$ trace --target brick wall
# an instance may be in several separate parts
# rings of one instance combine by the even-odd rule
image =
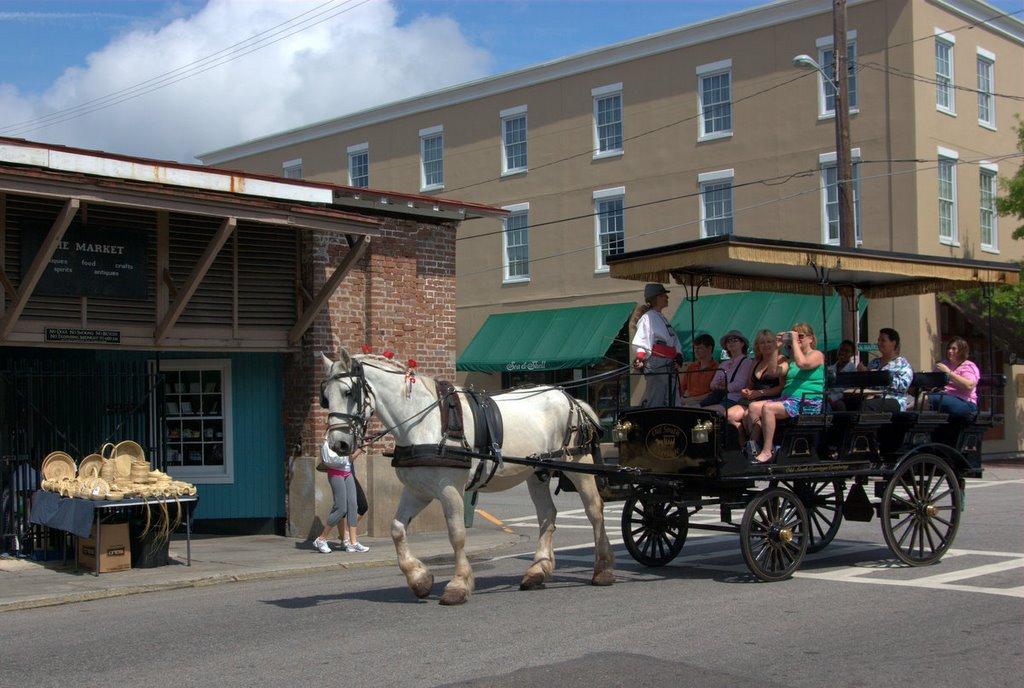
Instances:
[[[435,225],[392,219],[387,222],[380,237],[373,238],[365,255],[351,270],[303,338],[301,351],[286,360],[284,384],[285,432],[290,454],[285,481],[310,481],[308,465],[316,462],[327,424],[326,411],[319,408],[319,386],[324,374],[319,352],[332,353],[344,348],[358,354],[366,343],[376,352],[391,349],[399,362],[414,357],[421,370],[437,379],[455,380],[455,225]],[[378,445],[356,472],[368,495],[372,510],[361,528],[373,536],[386,536],[397,501],[397,482],[388,461],[379,454],[391,445],[390,439]],[[343,235],[311,231],[305,233],[301,250],[303,288],[308,295],[317,294],[349,249]],[[329,491],[318,490],[319,497],[308,497],[309,491],[287,489],[289,503],[286,507],[289,534],[304,537],[321,527],[320,522],[330,508]],[[440,528],[436,518],[428,515],[416,517],[419,530]]]

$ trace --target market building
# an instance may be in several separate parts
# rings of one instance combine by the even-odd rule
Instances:
[[[832,6],[828,0],[783,0],[773,3],[411,98],[200,155],[203,162],[266,173],[290,172],[311,180],[399,189],[422,194],[452,193],[505,209],[509,215],[460,228],[457,244],[458,367],[462,380],[492,389],[526,381],[564,382],[625,364],[628,312],[640,299],[641,285],[609,277],[607,255],[723,234],[839,244]],[[855,222],[858,246],[906,253],[1014,261],[1024,255],[1011,236],[1013,224],[994,213],[999,177],[1011,177],[1021,164],[1014,127],[1024,78],[1024,21],[977,0],[849,0],[846,23]],[[1019,342],[997,342],[990,362],[987,332],[954,306],[930,296],[880,299],[866,305],[860,339],[870,344],[881,327],[896,327],[902,334],[902,351],[918,369],[930,369],[948,335],[966,334],[983,368],[1018,376]],[[786,328],[807,306],[791,296],[770,305],[705,288],[697,328],[717,336],[734,327],[752,333],[759,327]],[[990,452],[1021,452],[1021,402],[1012,383],[1004,398],[1007,423],[986,446]],[[582,392],[602,412],[629,400],[628,385],[603,381]],[[682,290],[676,288],[668,311],[680,332],[689,333],[691,315]],[[799,69],[793,58],[809,55],[822,70]]]
[[[66,451],[78,460],[109,443],[129,439],[140,443],[153,465],[198,486],[200,499],[195,515],[199,527],[222,532],[283,532],[305,538],[330,506],[329,491],[313,469],[326,426],[326,412],[319,408],[320,353],[368,346],[415,359],[440,378],[455,378],[455,227],[467,220],[504,214],[486,206],[412,194],[382,192],[0,138],[0,272],[4,294],[0,307],[0,451],[5,491],[4,546],[9,547],[12,520],[24,515],[24,504],[10,504],[12,484],[22,499],[35,484],[40,460],[52,450]],[[359,470],[373,506],[368,525],[372,535],[386,532],[400,487],[386,461],[367,461]]]

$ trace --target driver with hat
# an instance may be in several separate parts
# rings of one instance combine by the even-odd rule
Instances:
[[[668,291],[663,285],[651,283],[644,287],[644,303],[637,306],[632,319],[637,330],[631,342],[634,366],[644,371],[646,386],[641,406],[679,406],[678,371],[682,360],[680,340],[662,312],[668,304]]]

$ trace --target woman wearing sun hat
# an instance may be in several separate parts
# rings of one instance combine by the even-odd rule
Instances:
[[[637,306],[630,321],[635,324],[636,332],[631,342],[634,366],[643,371],[647,383],[641,406],[679,406],[678,371],[682,360],[680,342],[669,322],[662,312],[668,304],[668,291],[662,284],[646,284],[644,292],[644,303]]]
[[[731,330],[720,338],[720,347],[728,353],[729,358],[720,362],[718,371],[711,384],[712,393],[702,405],[724,415],[730,407],[738,403],[742,397],[742,391],[748,384],[753,361],[748,357],[749,341],[739,330]]]

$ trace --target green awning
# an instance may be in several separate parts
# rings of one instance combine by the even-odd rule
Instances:
[[[696,334],[707,333],[715,338],[717,350],[720,337],[731,329],[739,330],[752,342],[755,335],[760,329],[770,329],[775,332],[788,331],[796,322],[807,322],[817,334],[819,350],[825,346],[825,338],[822,329],[822,301],[820,296],[763,292],[742,292],[699,297],[695,304],[694,319]],[[842,340],[842,298],[834,295],[826,297],[827,343],[829,349],[835,349]],[[692,357],[690,304],[683,300],[670,320],[682,343],[684,356]],[[861,315],[866,308],[866,298],[860,300]]]
[[[490,315],[457,361],[456,370],[485,372],[526,370],[539,371],[586,367],[600,360],[619,333],[636,304],[631,302],[616,304]]]

